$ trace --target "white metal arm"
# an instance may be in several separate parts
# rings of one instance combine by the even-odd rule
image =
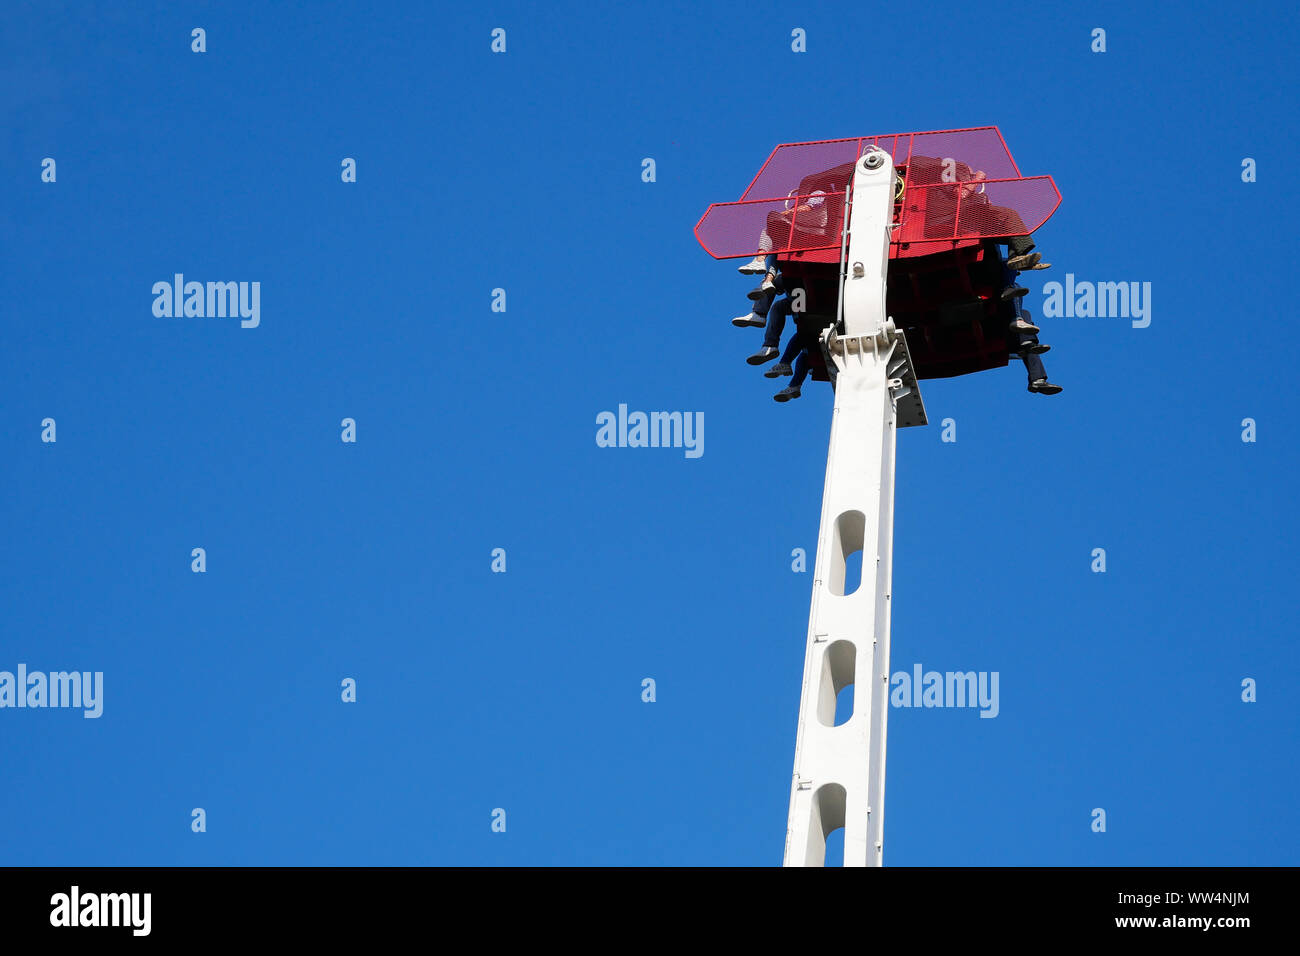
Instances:
[[[874,148],[857,161],[846,219],[840,298],[843,326],[823,334],[823,347],[835,384],[835,400],[810,612],[784,865],[824,865],[826,835],[843,825],[845,866],[881,865],[890,646],[890,602],[894,494],[895,431],[902,410],[909,425],[926,423],[904,338],[885,314],[885,298],[895,173],[890,155]],[[853,714],[834,727],[838,692],[853,684]],[[846,568],[850,555],[862,551],[860,584],[846,595]]]

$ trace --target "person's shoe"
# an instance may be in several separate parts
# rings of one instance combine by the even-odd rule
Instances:
[[[755,365],[761,365],[778,357],[780,353],[778,349],[774,347],[763,346],[757,353],[747,358],[748,364]]]
[[[773,396],[775,401],[783,403],[793,399],[799,398],[801,394],[800,388],[795,386],[789,386],[784,389]]]
[[[1023,271],[1034,268],[1041,259],[1041,254],[1036,252],[1032,252],[1024,254],[1011,256],[1006,261],[1007,267],[1015,271]]]
[[[733,325],[739,328],[750,327],[765,328],[766,322],[765,318],[751,312],[749,314],[735,317],[731,321]]]
[[[1050,383],[1045,377],[1028,383],[1028,391],[1048,395],[1056,394],[1064,390],[1061,386]]]
[[[1010,329],[1014,331],[1035,334],[1039,333],[1041,329],[1021,317],[1019,317],[1009,324]]]
[[[764,293],[775,293],[775,288],[774,282],[775,278],[775,273],[769,271],[766,274],[760,288]]]
[[[748,292],[748,299],[757,301],[768,295],[768,291],[761,285],[753,289]]]
[[[762,274],[766,272],[765,256],[759,255],[754,257],[751,261],[738,267],[738,271],[742,274],[750,275],[757,274]]]
[[[1000,297],[1002,301],[1009,301],[1014,298],[1022,297],[1028,294],[1028,289],[1015,285],[1006,287],[1001,293]]]
[[[1039,271],[1051,268],[1052,263],[1038,262],[1033,265],[1025,268],[1020,271]]]
[[[1043,354],[1051,350],[1051,345],[1039,343],[1034,343],[1023,347],[1019,351],[1019,355],[1022,357],[1029,354]]]
[[[779,362],[763,372],[765,377],[774,378],[792,375],[792,367],[788,364]]]

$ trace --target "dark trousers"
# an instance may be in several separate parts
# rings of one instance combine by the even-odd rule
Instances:
[[[778,273],[774,279],[774,292],[764,292],[754,303],[751,310],[760,317],[766,317],[775,299],[779,296],[785,294],[787,290],[782,276]]]
[[[1021,331],[1018,335],[1018,350],[1027,372],[1030,383],[1047,377],[1047,373],[1039,355],[1026,351],[1029,346],[1038,344],[1039,340],[1036,334]],[[1004,260],[1003,264],[1004,282],[1008,285],[1015,285],[1018,272],[1007,267]],[[1013,298],[1012,302],[1014,314],[1017,319],[1022,318],[1021,298]],[[1020,239],[1028,239],[1028,237],[1014,237]],[[1029,249],[1034,245],[1030,241]]]
[[[1021,356],[1028,375],[1028,381],[1032,382],[1047,378],[1047,373],[1039,355],[1023,351]],[[1025,348],[1027,344],[1037,344],[1037,338],[1032,336],[1025,336],[1021,335],[1021,349]]]
[[[820,337],[823,330],[823,324],[802,312],[795,320],[796,329],[781,359],[788,364],[791,357],[794,357],[792,387],[801,387],[811,369],[811,355],[820,349]]]
[[[763,346],[767,348],[778,348],[780,344],[780,339],[786,323],[792,312],[792,303],[790,298],[787,296],[780,299],[770,311],[764,335]],[[792,341],[796,338],[792,335]]]
[[[1023,255],[1028,253],[1035,248],[1035,244],[1028,235],[1023,235],[1010,237],[1006,240],[1010,255]]]
[[[800,340],[800,335],[796,329],[796,333],[792,335],[786,347],[779,360],[780,363],[788,365],[792,363],[803,351],[803,344]]]
[[[790,338],[779,360],[781,364],[790,365],[793,361],[793,374],[790,385],[797,388],[801,387],[810,370],[810,360],[803,336],[797,328]]]
[[[801,347],[793,367],[793,374],[790,385],[796,388],[800,388],[808,375],[810,368],[810,360],[807,349]],[[797,335],[792,338],[791,346],[795,345],[799,339]]]

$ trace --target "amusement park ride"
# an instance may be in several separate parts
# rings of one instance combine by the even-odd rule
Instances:
[[[996,126],[960,130],[895,134],[777,146],[738,202],[711,204],[694,231],[704,250],[717,259],[775,253],[787,289],[800,295],[799,327],[820,329],[820,350],[810,349],[811,378],[833,383],[834,407],[813,585],[784,860],[786,866],[824,865],[827,835],[843,826],[844,866],[881,865],[887,728],[896,428],[928,424],[918,381],[1005,366],[1018,347],[1010,324],[1018,317],[1014,301],[1003,300],[1004,266],[998,244],[1036,230],[1053,214],[1062,199],[1050,176],[1022,177]],[[854,686],[853,714],[836,726],[837,696],[848,685]],[[846,588],[846,567],[861,550],[861,586]],[[826,214],[807,212],[814,197]]]

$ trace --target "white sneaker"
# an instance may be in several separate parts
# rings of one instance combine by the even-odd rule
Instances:
[[[756,313],[752,312],[746,315],[736,317],[731,320],[733,325],[740,328],[749,327],[765,328],[766,322],[765,318],[758,316]]]
[[[755,257],[751,261],[738,267],[738,271],[743,274],[761,274],[766,272],[765,257],[761,255]]]

